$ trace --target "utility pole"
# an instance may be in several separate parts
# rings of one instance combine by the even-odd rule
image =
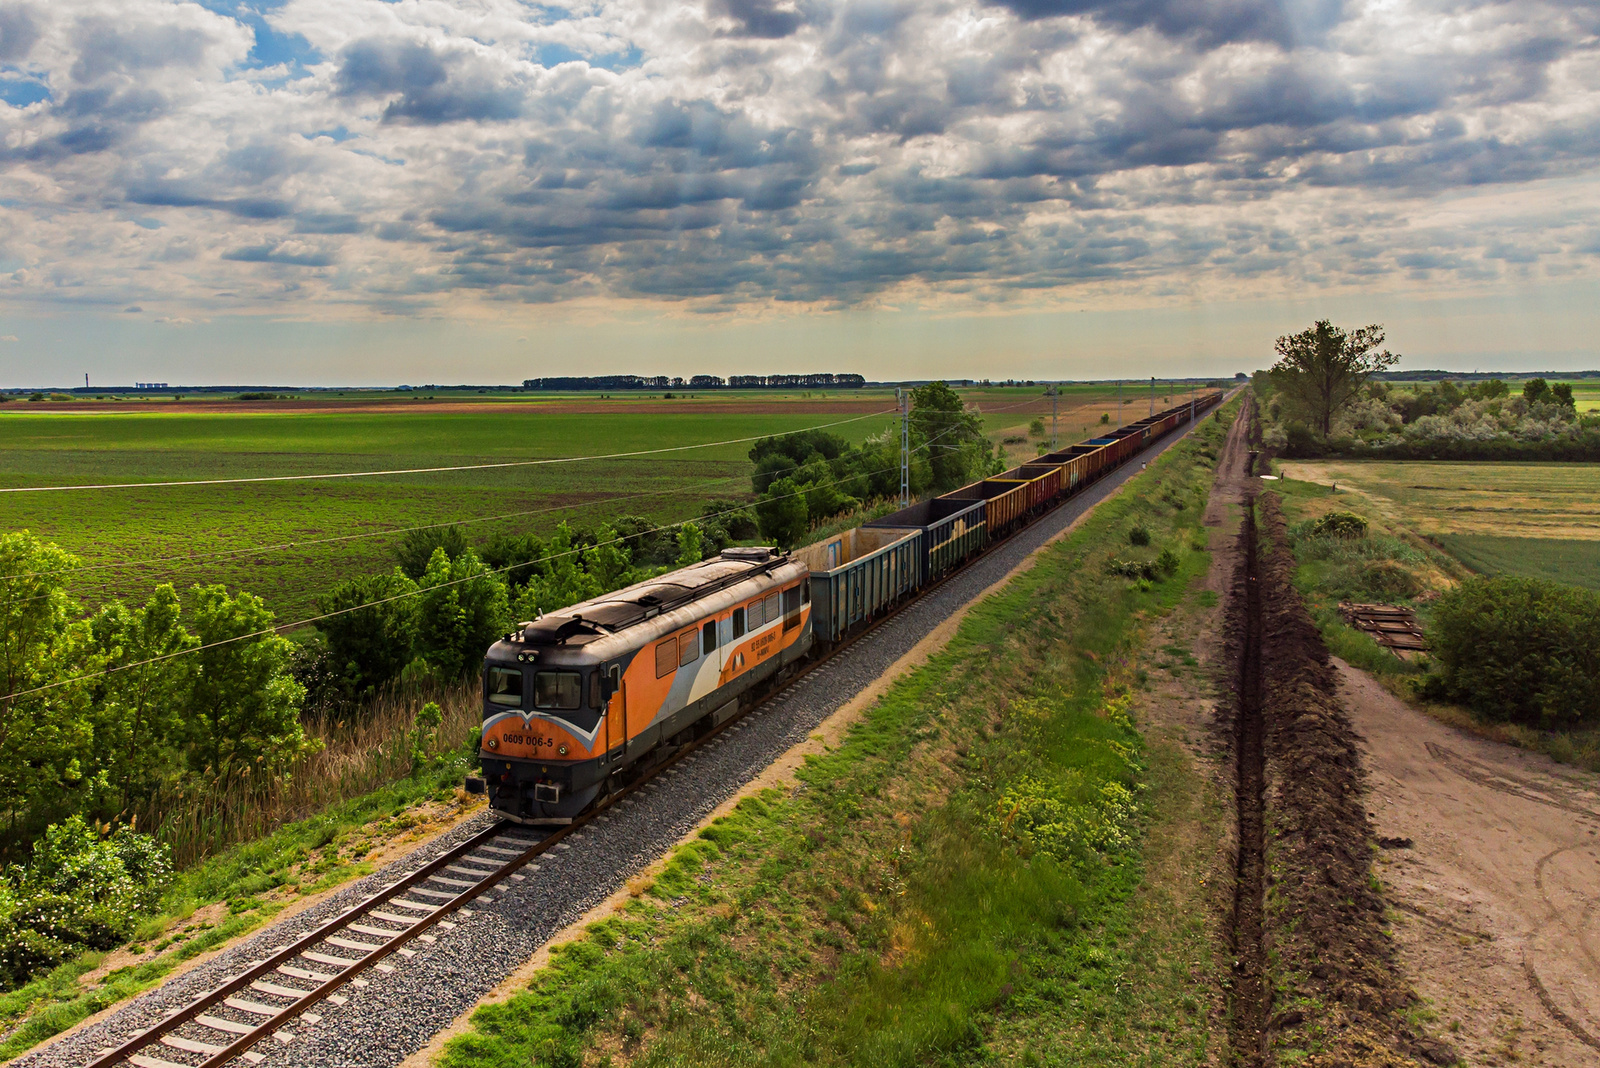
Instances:
[[[902,433],[901,450],[901,473],[900,504],[902,508],[909,507],[909,421],[910,399],[909,391],[897,388],[896,393],[897,404],[901,410]]]
[[[1048,391],[1052,401],[1051,440],[1052,453],[1058,449],[1057,420],[1058,408],[1058,384],[1052,383]]]
[[[1121,426],[1121,410],[1122,402],[1122,380],[1117,380],[1117,418],[1112,425],[1117,426]]]
[[[1155,376],[1152,376],[1151,381],[1150,406],[1149,415],[1153,418],[1154,410],[1154,404],[1156,384],[1156,380]]]

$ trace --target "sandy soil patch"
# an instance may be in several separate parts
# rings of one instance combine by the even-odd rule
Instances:
[[[1393,927],[1402,968],[1438,1018],[1430,1029],[1446,1033],[1468,1064],[1600,1065],[1600,778],[1529,752],[1498,745],[1438,723],[1405,704],[1369,676],[1336,660],[1343,702],[1362,736],[1370,786],[1368,808],[1383,849],[1375,866],[1395,913]]]

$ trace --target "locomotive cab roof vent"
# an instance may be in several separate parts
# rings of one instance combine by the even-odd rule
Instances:
[[[723,549],[719,554],[720,558],[734,561],[757,562],[763,562],[772,558],[776,555],[775,549],[771,547],[752,546],[748,547],[735,546]]]

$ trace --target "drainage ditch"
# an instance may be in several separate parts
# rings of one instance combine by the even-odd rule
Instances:
[[[1239,647],[1233,731],[1237,836],[1238,842],[1232,918],[1233,958],[1230,1013],[1231,1061],[1242,1068],[1261,1068],[1266,1062],[1266,1037],[1272,1007],[1264,935],[1265,847],[1264,805],[1265,771],[1262,669],[1262,610],[1254,500],[1248,502],[1240,535],[1243,565],[1234,589]]]

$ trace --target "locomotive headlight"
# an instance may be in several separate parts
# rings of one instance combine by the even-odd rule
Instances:
[[[563,756],[567,754],[568,750],[567,746],[561,745],[558,749],[558,753]]]
[[[490,749],[497,749],[499,744],[498,738],[494,737],[490,737],[486,742],[487,747]]]

